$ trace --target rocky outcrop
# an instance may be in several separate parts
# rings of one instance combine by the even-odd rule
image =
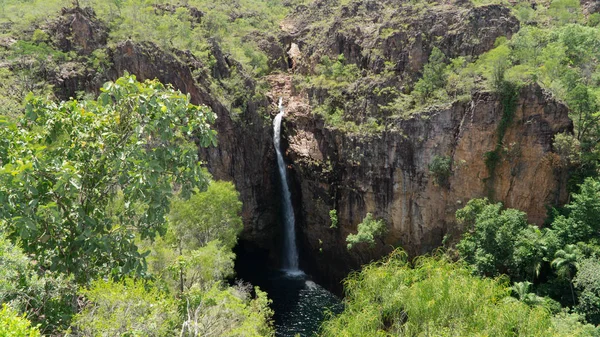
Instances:
[[[101,21],[97,20],[93,9],[89,8],[82,8],[77,6],[72,8],[63,8],[61,14],[56,21],[49,26],[49,30],[54,39],[55,45],[61,50],[66,52],[75,50],[82,54],[86,55],[90,54],[95,50],[105,46],[108,38],[108,31],[105,25]]]
[[[189,14],[189,19],[192,24],[200,24],[202,21],[202,19],[205,15],[205,13],[192,6],[184,4],[175,5],[166,3],[168,4],[154,4],[153,7],[155,9],[155,13],[161,15],[165,13],[176,14],[179,9],[183,9],[185,11]]]
[[[307,6],[301,6],[281,24],[288,41],[297,43],[304,55],[305,63],[302,72],[311,72],[324,54],[334,58],[342,53],[348,62],[357,64],[362,68],[378,73],[384,70],[386,62],[391,62],[396,73],[405,81],[416,78],[427,61],[433,47],[438,47],[449,59],[461,56],[477,56],[493,48],[496,39],[500,37],[510,38],[519,28],[519,23],[506,6],[494,5],[471,7],[470,2],[451,5],[430,3],[426,4],[404,1],[378,1],[356,0],[340,7],[335,0],[318,0]]]
[[[596,0],[580,0],[580,3],[583,10],[584,14],[589,15],[600,12],[600,2]]]
[[[56,48],[64,52],[75,52],[82,58],[69,60],[60,64],[45,76],[53,86],[55,95],[60,99],[65,100],[76,96],[79,92],[98,93],[100,87],[107,79],[104,73],[107,64],[98,64],[96,69],[92,68],[84,61],[86,57],[92,57],[93,52],[97,51],[101,54],[105,52],[108,36],[108,27],[96,17],[94,10],[88,7],[84,8],[77,6],[69,8],[63,8],[59,16],[44,27],[48,33],[53,44]]]
[[[292,163],[292,174],[296,183],[299,229],[306,264],[318,275],[327,275],[332,287],[353,268],[388,253],[394,247],[402,247],[413,255],[427,252],[441,245],[445,235],[455,239],[462,230],[454,221],[454,212],[472,198],[488,197],[528,213],[530,223],[541,225],[546,217],[545,205],[554,205],[565,201],[564,176],[551,162],[552,142],[554,134],[572,130],[566,107],[552,99],[537,86],[533,85],[521,90],[515,117],[503,140],[503,159],[496,168],[493,180],[489,175],[484,159],[485,153],[494,149],[497,141],[496,130],[502,116],[502,109],[499,98],[489,93],[476,93],[470,102],[457,102],[446,108],[434,108],[420,116],[405,120],[396,120],[384,133],[369,136],[348,134],[328,127],[304,108],[295,110],[292,105],[287,110],[285,133],[289,142],[288,157]],[[387,233],[373,246],[359,245],[348,252],[345,240],[348,234],[356,232],[356,227],[368,212],[386,221]],[[435,155],[451,158],[451,174],[446,185],[438,186],[428,168]],[[330,228],[329,211],[333,209],[337,210],[339,223],[337,228]]]

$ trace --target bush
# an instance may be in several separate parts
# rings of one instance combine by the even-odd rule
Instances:
[[[337,228],[338,224],[338,219],[337,210],[333,209],[331,210],[330,210],[329,214],[331,222],[330,228]]]
[[[266,293],[261,291],[257,286],[254,290],[256,297],[252,299],[249,285],[240,284],[235,287],[222,288],[216,285],[205,291],[195,287],[185,294],[185,318],[182,327],[182,336],[189,337],[266,337],[275,336],[272,328],[271,319],[273,312],[269,307],[271,302],[267,297]]]
[[[382,235],[386,229],[386,225],[383,219],[376,220],[371,213],[367,213],[367,214],[361,223],[357,227],[358,231],[357,234],[349,234],[346,239],[347,243],[347,249],[349,250],[353,248],[353,246],[359,243],[367,243],[372,246],[374,245],[374,241],[375,237]]]
[[[354,273],[345,280],[346,299],[344,313],[324,323],[322,337],[353,336],[534,336],[593,336],[594,328],[590,326],[580,329],[583,325],[577,322],[556,322],[545,308],[538,306],[530,306],[509,296],[510,290],[503,279],[492,279],[473,276],[468,268],[459,263],[452,263],[443,257],[422,257],[416,260],[413,268],[407,261],[406,254],[397,251],[387,259],[367,266],[359,273]],[[557,327],[558,323],[571,324],[571,329],[566,331]]]
[[[46,334],[51,334],[62,330],[68,327],[71,317],[75,312],[76,287],[71,279],[57,273],[46,272],[39,276],[35,266],[23,252],[0,234],[0,303],[10,303],[12,307],[22,313],[28,313],[28,317],[36,324],[40,324],[41,331]]]
[[[211,181],[206,191],[202,192],[197,191],[187,200],[175,198],[171,201],[171,209],[168,217],[170,229],[175,239],[186,249],[196,249],[205,245],[209,242],[218,239],[225,247],[232,249],[237,241],[237,236],[243,229],[241,214],[242,204],[239,198],[239,194],[231,182],[219,181]]]
[[[600,260],[596,259],[587,259],[580,262],[577,273],[573,281],[576,288],[581,291],[579,298],[579,302],[576,308],[578,312],[586,316],[588,322],[596,325],[600,324]]]
[[[543,232],[533,226],[527,224],[526,214],[516,209],[504,209],[501,203],[492,204],[486,199],[474,199],[469,201],[465,207],[456,212],[456,217],[459,223],[464,224],[467,230],[462,239],[456,246],[461,257],[468,263],[472,265],[478,274],[488,276],[495,276],[506,274],[517,279],[532,279],[536,277],[545,255],[546,246],[550,235],[547,231]]]
[[[447,78],[445,59],[446,58],[442,51],[436,47],[434,47],[429,58],[429,62],[424,66],[422,78],[416,83],[412,94],[419,102],[421,104],[425,103],[432,95],[434,91],[445,87]]]
[[[83,289],[82,294],[88,302],[81,312],[74,317],[72,328],[68,336],[127,336],[170,337],[177,334],[177,326],[181,322],[178,312],[177,302],[171,297],[157,289],[150,283],[145,283],[128,278],[121,282],[99,280],[93,281],[89,289]]]
[[[6,304],[2,304],[2,309],[0,309],[0,336],[7,337],[39,337],[41,336],[40,332],[37,327],[32,327],[30,322],[23,316],[19,316],[17,312]]]
[[[451,171],[452,159],[446,156],[441,156],[435,155],[429,165],[429,173],[433,176],[435,183],[439,186],[447,186],[449,177],[451,176]]]

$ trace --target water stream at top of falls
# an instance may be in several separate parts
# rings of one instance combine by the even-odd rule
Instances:
[[[283,262],[282,266],[284,271],[290,274],[303,275],[302,271],[299,269],[298,258],[298,252],[296,243],[295,224],[295,217],[291,199],[291,195],[287,180],[286,166],[281,149],[281,125],[284,113],[282,98],[279,98],[279,112],[276,116],[273,123],[274,131],[274,144],[276,152],[279,174],[281,183],[282,211],[284,229],[283,256]]]

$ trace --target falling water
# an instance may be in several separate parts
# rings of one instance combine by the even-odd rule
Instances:
[[[330,313],[339,314],[343,309],[343,305],[337,297],[311,280],[298,266],[298,253],[296,244],[294,212],[291,201],[291,196],[287,180],[286,168],[281,149],[281,124],[284,113],[281,97],[279,103],[279,112],[273,121],[274,133],[274,141],[281,184],[283,223],[284,227],[283,248],[283,261],[281,270],[271,270],[263,263],[259,263],[249,254],[238,254],[236,261],[236,274],[243,279],[261,287],[262,290],[266,290],[272,300],[271,307],[274,311],[274,324],[276,331],[276,337],[312,337],[318,332],[320,324]]]
[[[291,201],[291,195],[287,181],[286,166],[281,151],[280,139],[281,127],[281,123],[284,113],[282,102],[282,97],[279,100],[279,111],[274,120],[274,141],[281,184],[283,203],[284,239],[284,248],[283,270],[290,274],[302,274],[298,267],[298,253],[296,244],[295,227],[295,219],[294,212]]]

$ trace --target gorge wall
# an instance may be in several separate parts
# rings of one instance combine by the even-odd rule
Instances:
[[[475,93],[470,102],[457,102],[446,108],[430,110],[419,116],[406,120],[396,120],[391,128],[377,135],[368,136],[348,134],[327,126],[319,119],[302,109],[295,110],[293,103],[288,109],[286,132],[289,143],[288,155],[298,189],[299,231],[308,264],[316,274],[330,276],[331,287],[351,269],[389,253],[395,247],[402,247],[413,255],[426,253],[441,245],[445,236],[454,241],[463,230],[455,221],[454,213],[472,198],[487,197],[526,212],[531,223],[541,226],[546,216],[546,206],[559,204],[567,198],[564,173],[553,164],[552,145],[553,136],[560,132],[568,132],[573,128],[565,106],[553,100],[536,85],[521,89],[515,116],[503,140],[504,147],[502,160],[491,177],[485,163],[485,153],[494,149],[497,141],[496,129],[502,117],[502,107],[498,97],[489,93]],[[348,252],[345,240],[348,234],[355,233],[357,226],[368,212],[386,221],[387,231],[374,247],[361,243]],[[451,172],[446,184],[438,185],[430,172],[429,166],[435,156],[451,158]],[[337,209],[338,228],[331,228],[329,212]]]
[[[375,134],[361,134],[343,131],[327,124],[312,108],[328,93],[297,90],[288,71],[266,77],[272,88],[266,93],[260,91],[255,80],[245,74],[241,65],[220,50],[216,41],[210,52],[215,62],[207,66],[186,51],[162,50],[152,43],[123,42],[107,47],[105,27],[94,19],[93,12],[75,9],[64,11],[59,23],[49,29],[58,39],[60,48],[86,54],[92,48],[105,48],[112,64],[104,73],[66,72],[55,74],[51,80],[59,97],[68,98],[77,90],[95,91],[104,80],[113,79],[127,71],[136,75],[140,80],[157,78],[190,95],[194,104],[206,104],[217,113],[218,147],[198,150],[214,178],[234,181],[243,201],[244,230],[241,237],[243,252],[261,251],[270,253],[274,264],[278,258],[280,241],[278,184],[271,126],[278,98],[283,96],[286,113],[283,134],[296,215],[302,267],[331,288],[339,288],[339,282],[348,272],[401,246],[412,254],[428,252],[441,245],[445,235],[454,241],[462,229],[455,222],[454,213],[470,199],[487,196],[528,213],[530,222],[541,225],[546,215],[546,206],[565,202],[565,174],[553,164],[552,140],[555,134],[573,130],[566,107],[553,99],[536,85],[529,85],[519,92],[516,113],[503,139],[502,158],[491,177],[484,160],[485,154],[495,148],[502,109],[500,97],[486,92],[475,92],[468,101],[433,108],[407,119],[387,117],[385,130]],[[503,6],[475,7],[458,1],[432,9],[411,7],[408,3],[391,1],[353,1],[336,12],[331,10],[331,0],[317,0],[309,7],[301,6],[283,22],[279,39],[264,39],[271,63],[285,69],[286,52],[293,42],[298,48],[290,60],[298,74],[311,74],[321,55],[335,56],[342,54],[364,72],[382,73],[386,63],[393,64],[394,77],[380,81],[366,76],[361,80],[366,87],[393,86],[400,90],[418,77],[433,47],[438,47],[449,57],[476,56],[492,48],[497,37],[509,37],[518,30],[519,23]],[[385,220],[388,232],[373,247],[361,244],[348,252],[345,240],[368,213]],[[371,93],[360,95],[350,92],[344,97],[350,102],[348,111],[358,123],[371,115],[381,115],[382,98]],[[247,99],[241,104],[224,105],[213,88],[234,73],[242,78]],[[450,178],[443,184],[436,184],[428,168],[435,156],[450,158]],[[336,209],[339,220],[337,228],[330,228],[329,211]]]

